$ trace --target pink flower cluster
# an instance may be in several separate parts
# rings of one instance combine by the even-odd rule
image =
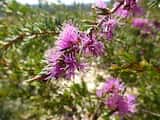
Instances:
[[[117,10],[119,10],[123,13],[124,12],[129,13],[126,15],[130,16],[128,15],[142,15],[144,13],[142,8],[137,4],[137,0],[124,0],[123,2],[124,4]]]
[[[105,10],[109,12],[105,14],[104,15],[100,14],[98,19],[98,23],[100,27],[99,30],[100,28],[100,34],[104,36],[103,38],[107,39],[108,40],[112,40],[114,35],[114,32],[118,26],[118,22],[117,17],[126,18],[130,16],[137,15],[142,15],[143,13],[143,11],[141,7],[139,7],[136,0],[119,0],[119,2],[116,2],[114,5],[113,9],[109,11],[109,7],[108,9],[107,6],[104,1],[100,0],[97,0],[96,3],[96,8],[97,6],[100,10],[103,9],[107,9]]]
[[[152,21],[148,19],[144,18],[133,18],[132,22],[132,26],[135,28],[136,28],[143,34],[152,34],[158,31],[160,31],[160,25],[158,21]]]
[[[61,78],[70,79],[75,76],[76,71],[82,70],[85,66],[85,63],[80,59],[84,56],[99,56],[103,55],[104,51],[104,48],[103,43],[97,40],[96,37],[90,35],[82,32],[78,30],[79,29],[72,24],[65,24],[62,30],[56,43],[56,47],[53,49],[48,50],[46,53],[46,58],[48,66],[47,67],[48,76],[47,79],[52,79],[52,78],[56,79]]]
[[[132,95],[123,95],[124,93],[125,88],[124,83],[122,83],[118,78],[114,78],[112,77],[108,79],[107,79],[105,83],[104,84],[101,89],[98,89],[96,93],[98,97],[106,99],[104,101],[104,103],[109,109],[115,113],[116,113],[122,117],[127,116],[125,115],[130,115],[130,114],[135,112],[136,110],[136,97]]]
[[[121,13],[125,14],[127,18],[128,14],[128,13],[132,13],[136,12],[140,8],[137,4],[136,0],[120,0],[120,2],[117,2],[113,10],[109,10],[109,14],[100,15],[98,20],[97,27],[93,27],[92,29],[93,30],[88,33],[80,31],[79,29],[72,24],[68,23],[63,26],[62,30],[59,35],[55,48],[50,50],[46,53],[46,58],[48,66],[47,67],[48,76],[47,79],[56,78],[54,79],[63,78],[70,79],[75,76],[76,71],[80,71],[81,70],[85,67],[85,63],[82,60],[83,57],[96,56],[100,56],[104,54],[104,46],[102,42],[97,40],[102,37],[108,39],[106,40],[110,40],[112,39],[114,35],[114,31],[115,31],[118,25],[118,22],[115,16],[119,15],[118,11],[123,11],[119,13]],[[108,10],[107,6],[105,2],[101,0],[97,0],[96,3],[97,8],[103,9],[104,10]]]

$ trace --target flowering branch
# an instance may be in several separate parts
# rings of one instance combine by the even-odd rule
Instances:
[[[47,64],[44,70],[44,74],[39,75],[27,81],[30,82],[37,80],[46,80],[63,78],[66,79],[72,79],[75,75],[76,71],[82,71],[86,65],[83,61],[85,57],[98,57],[104,55],[104,44],[101,39],[112,40],[114,32],[116,28],[119,21],[115,16],[127,18],[133,15],[137,12],[139,13],[141,9],[137,4],[136,0],[120,0],[117,6],[111,9],[107,8],[105,4],[101,3],[94,7],[97,11],[98,16],[96,22],[88,21],[84,21],[93,26],[89,30],[89,32],[84,31],[80,31],[74,24],[70,23],[65,24],[62,29],[60,33],[57,41],[54,48],[47,51],[45,55],[46,64]],[[126,93],[126,88],[119,78],[112,78],[107,79],[105,83],[101,89],[97,90],[97,96],[103,99],[97,107],[91,118],[92,120],[96,120],[100,117],[101,113],[101,108],[105,105],[110,111],[107,116],[109,116],[116,112],[119,116],[123,118],[132,114],[136,112],[136,96]],[[132,62],[131,64],[119,67],[121,69],[126,69],[131,68],[139,72],[143,71],[144,66],[141,66],[140,63]],[[18,41],[25,38],[22,34],[22,36],[13,41]]]
[[[124,0],[123,1],[119,1],[121,2],[115,7],[111,9],[107,8],[101,8],[96,6],[94,7],[93,8],[100,11],[98,14],[101,15],[109,15],[113,14],[124,4]]]
[[[81,68],[84,68],[84,63],[81,63],[81,59],[82,57],[91,56],[97,56],[95,57],[102,56],[104,53],[104,43],[99,40],[99,36],[102,36],[103,38],[107,36],[107,40],[111,40],[113,36],[113,33],[117,25],[117,20],[113,18],[112,14],[113,14],[119,10],[120,8],[128,11],[132,11],[133,9],[137,8],[137,5],[135,0],[127,1],[125,0],[119,1],[119,4],[111,10],[100,0],[98,6],[97,4],[95,8],[99,10],[101,12],[97,15],[101,15],[96,22],[92,23],[92,27],[89,29],[89,33],[83,32],[85,31],[79,31],[79,29],[72,24],[71,23],[64,25],[63,30],[60,32],[58,40],[55,48],[48,51],[46,55],[46,60],[48,65],[47,68],[47,72],[48,77],[45,79],[50,79],[52,78],[57,79],[61,77],[63,78],[70,79],[75,76],[75,71],[78,70],[78,71],[83,69]]]
[[[98,89],[96,92],[98,97],[101,98],[102,98],[102,104],[103,102],[105,106],[110,110],[111,110],[108,114],[107,116],[109,116],[116,112],[118,116],[124,117],[129,115],[135,112],[136,112],[136,98],[135,96],[130,94],[126,94],[126,89],[125,91],[126,87],[125,88],[124,83],[119,80],[121,79],[110,77],[112,78],[108,78],[102,87],[103,88]]]

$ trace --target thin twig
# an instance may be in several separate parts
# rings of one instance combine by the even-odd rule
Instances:
[[[44,75],[38,75],[30,79],[23,81],[26,83],[30,83],[34,81],[44,81],[47,77],[49,75],[42,74]]]
[[[159,117],[160,119],[160,113],[156,113],[145,109],[140,110],[145,113],[147,113],[153,116]]]
[[[91,119],[92,120],[97,120],[99,117],[101,113],[101,110],[100,112],[102,105],[103,107],[103,102],[101,102],[97,107]]]
[[[93,7],[93,9],[97,10],[95,11],[100,11],[96,14],[100,15],[107,16],[105,17],[110,16],[113,14],[124,4],[124,0],[121,0],[123,1],[119,1],[121,2],[115,7],[111,9],[107,8],[100,8],[96,6]],[[103,25],[104,20],[102,19],[100,23],[94,22],[92,22],[92,26],[93,25],[90,30],[89,34],[92,34],[92,31],[96,29],[100,26],[101,26],[102,23]]]
[[[24,34],[22,34],[18,36],[14,39],[7,43],[2,47],[3,49],[7,49],[14,44],[23,40],[26,35]]]
[[[59,34],[54,31],[42,31],[44,32],[31,33],[29,34],[23,33],[19,35],[14,39],[10,41],[1,47],[4,49],[7,49],[11,46],[17,43],[18,42],[22,42],[25,38],[34,36],[37,37],[47,35],[55,35]]]
[[[116,12],[124,3],[124,0],[120,2],[116,7],[111,10],[111,12],[112,14]]]

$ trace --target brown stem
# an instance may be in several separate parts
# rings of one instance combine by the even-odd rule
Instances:
[[[102,101],[96,109],[91,119],[92,120],[97,120],[101,114],[101,108],[103,105]]]
[[[26,83],[30,83],[34,81],[38,81],[36,80],[40,81],[44,81],[46,79],[48,75],[42,74],[43,75],[38,75],[28,80],[23,81]]]
[[[95,111],[95,113],[93,115],[91,120],[96,120],[100,117],[101,113],[101,107],[104,105],[103,102],[101,102]],[[111,111],[107,114],[108,118],[110,116],[118,110],[113,110]]]
[[[39,32],[35,33],[33,33],[27,34],[23,33],[19,35],[14,39],[7,43],[3,46],[2,47],[3,49],[7,49],[11,46],[17,43],[18,42],[22,42],[25,38],[33,36],[35,38],[40,36],[49,35],[55,35],[59,34],[54,31],[45,31],[41,32],[37,33]]]
[[[26,35],[24,34],[22,34],[16,37],[16,38],[5,44],[2,48],[7,49],[14,44],[18,42],[23,40]]]
[[[115,7],[111,9],[107,8],[103,8],[95,7],[93,7],[101,12],[97,13],[100,15],[110,15],[114,13],[124,4],[124,0],[121,0],[123,1],[119,1],[121,2]]]
[[[160,119],[160,113],[156,113],[151,111],[149,111],[145,109],[140,110],[145,113],[147,113],[153,116],[159,117]]]
[[[124,0],[120,2],[116,7],[111,10],[111,14],[115,13],[124,3]]]
[[[107,16],[111,16],[111,14],[115,13],[124,4],[124,0],[121,1],[119,1],[120,3],[115,8],[109,9],[109,8],[99,8],[100,7],[94,6],[93,9],[100,11],[99,13],[96,14],[102,15],[107,17]],[[101,22],[100,23],[94,22],[94,24],[92,24],[93,25],[92,28],[90,29],[90,32],[92,32],[92,30],[97,29],[99,26],[101,26],[102,23],[104,22],[104,20],[101,20]],[[96,24],[95,24],[96,23]]]

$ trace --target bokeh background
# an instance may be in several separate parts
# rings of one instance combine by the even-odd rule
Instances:
[[[116,31],[116,35],[113,42],[105,45],[107,55],[97,60],[91,58],[91,75],[86,76],[81,73],[77,79],[81,79],[81,81],[73,83],[70,81],[65,82],[64,80],[43,82],[39,81],[35,81],[30,83],[26,83],[23,81],[33,78],[41,72],[45,65],[44,61],[44,54],[47,49],[54,47],[54,43],[57,37],[54,33],[55,32],[60,30],[63,23],[67,21],[71,21],[78,26],[82,31],[87,29],[90,27],[82,21],[87,19],[91,20],[95,20],[95,16],[94,12],[91,8],[91,6],[94,1],[90,0],[67,0],[57,1],[53,0],[45,1],[28,0],[8,1],[1,0],[0,3],[0,120],[55,120],[62,119],[60,120],[84,119],[88,120],[93,113],[97,106],[98,101],[90,92],[95,93],[94,87],[96,88],[100,82],[104,81],[104,77],[108,75],[118,76],[121,77],[130,89],[128,91],[137,95],[138,111],[134,116],[127,120],[160,120],[160,39],[160,32],[156,30],[156,35],[148,35],[142,36],[139,34],[139,30],[135,29],[131,26],[131,20],[125,21],[125,25],[120,28]],[[160,23],[160,15],[159,0],[142,0],[141,4],[144,8],[146,13],[144,17],[153,21],[157,21],[157,27]],[[106,116],[108,112],[104,107],[102,110],[102,115],[100,119],[106,120],[111,119]],[[113,1],[106,1],[110,7],[113,3]],[[87,83],[87,81],[91,81],[92,88]],[[140,50],[144,52],[144,55],[140,54]],[[127,67],[123,67],[123,65],[127,65],[131,65]]]

